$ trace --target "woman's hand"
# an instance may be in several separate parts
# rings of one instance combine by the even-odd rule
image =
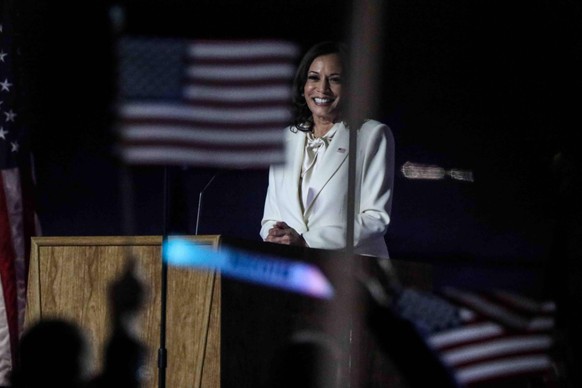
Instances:
[[[270,242],[288,245],[306,246],[306,243],[302,236],[295,230],[287,225],[285,222],[280,221],[275,224],[269,231],[265,241]]]

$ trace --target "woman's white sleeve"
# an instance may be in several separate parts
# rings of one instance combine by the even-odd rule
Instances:
[[[269,183],[268,187],[265,201],[263,219],[262,217],[260,234],[264,241],[267,236],[269,231],[273,226],[276,222],[281,220],[276,189],[276,185],[274,181],[274,176],[273,167],[271,167],[269,171]]]

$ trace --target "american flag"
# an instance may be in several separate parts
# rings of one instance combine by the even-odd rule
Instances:
[[[456,307],[459,320],[451,327],[434,331],[427,336],[427,341],[453,373],[459,384],[467,387],[486,382],[504,381],[504,379],[537,377],[541,381],[555,379],[553,372],[554,362],[552,355],[555,346],[553,337],[555,306],[554,302],[535,300],[514,292],[498,290],[487,292],[475,292],[451,287],[442,289],[439,294],[447,302]]]
[[[26,298],[26,288],[28,261],[30,244],[30,236],[34,235],[36,230],[31,192],[32,186],[29,154],[26,149],[26,138],[18,105],[17,85],[18,81],[14,75],[15,49],[13,45],[13,31],[8,17],[10,13],[6,2],[0,2],[2,9],[0,16],[0,189],[0,359],[0,385],[7,385],[8,374],[12,367],[19,336],[23,327]]]
[[[299,48],[289,42],[272,40],[234,41],[215,41],[126,37],[118,42],[119,98],[119,131],[121,142],[120,153],[122,160],[129,164],[165,164],[236,168],[260,168],[284,161],[283,129],[290,123],[291,81],[295,72],[294,64]]]

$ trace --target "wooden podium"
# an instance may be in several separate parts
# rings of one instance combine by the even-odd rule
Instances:
[[[64,318],[77,324],[84,332],[90,346],[90,364],[94,373],[100,372],[102,363],[103,347],[108,337],[108,311],[107,294],[109,283],[122,273],[129,251],[136,258],[138,273],[148,290],[146,302],[140,318],[141,339],[149,350],[144,378],[143,387],[156,387],[158,371],[157,364],[157,350],[159,346],[161,263],[161,250],[162,236],[144,236],[140,237],[41,237],[32,239],[26,318],[26,328],[43,318]],[[168,271],[166,347],[168,351],[166,387],[220,387],[220,307],[221,293],[219,276],[212,272],[180,270],[169,267]],[[221,236],[196,236],[191,238],[199,243],[218,249]]]
[[[166,386],[174,388],[192,387],[225,388],[254,388],[262,386],[269,372],[272,361],[294,333],[321,328],[328,311],[333,307],[333,303],[278,289],[221,277],[214,273],[168,267],[166,348],[168,352]],[[109,284],[123,271],[129,252],[136,258],[139,274],[149,290],[149,297],[140,317],[142,340],[150,351],[146,366],[143,388],[158,387],[157,351],[159,346],[161,263],[161,236],[146,237],[49,237],[33,238],[29,276],[28,301],[26,323],[28,327],[39,319],[55,317],[71,320],[83,329],[91,348],[93,373],[101,370],[104,343],[109,337],[107,293]],[[192,240],[216,249],[227,247],[254,253],[307,262],[318,266],[333,284],[333,273],[338,264],[337,252],[234,239],[227,236],[189,236]],[[430,271],[416,263],[406,263],[393,260],[394,266],[404,285],[409,284],[430,286]],[[376,352],[371,342],[365,349],[370,354]],[[374,260],[368,257],[361,257],[356,260]]]

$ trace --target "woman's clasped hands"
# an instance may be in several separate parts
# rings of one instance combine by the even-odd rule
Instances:
[[[269,231],[265,241],[270,242],[289,245],[306,246],[306,243],[302,236],[294,229],[287,225],[285,222],[280,221],[275,223],[273,227]]]

